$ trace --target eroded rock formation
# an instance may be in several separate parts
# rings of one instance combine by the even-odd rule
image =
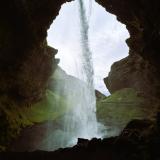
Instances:
[[[97,2],[104,6],[106,10],[116,15],[118,20],[124,24],[125,24],[130,34],[130,38],[126,41],[130,49],[129,57],[114,64],[108,78],[105,81],[111,93],[116,90],[127,87],[133,87],[141,91],[142,91],[146,94],[152,94],[154,96],[159,98],[159,94],[160,86],[158,83],[160,80],[160,75],[159,71],[160,65],[159,60],[160,62],[160,54],[159,56],[160,48],[160,38],[159,34],[160,18],[159,14],[160,4],[159,0],[150,1],[139,0],[134,1],[130,0],[123,0],[119,1],[115,0],[97,0]],[[139,72],[134,70],[139,69]]]
[[[158,88],[159,88],[159,77],[158,72],[153,65],[150,65],[148,61],[144,60],[142,57],[137,54],[132,54],[127,57],[119,61],[114,63],[111,68],[111,72],[109,73],[108,77],[104,79],[106,85],[110,92],[113,93],[124,88],[133,88],[137,90],[141,95],[150,97],[155,97],[160,95]],[[158,80],[157,78],[158,76]]]
[[[24,116],[21,116],[18,109],[25,109],[25,107],[31,107],[36,102],[45,97],[45,92],[48,85],[48,81],[55,68],[57,64],[57,61],[54,57],[57,52],[57,50],[48,46],[46,39],[47,35],[47,31],[51,24],[58,14],[59,11],[62,4],[68,0],[40,0],[42,1],[34,0],[6,0],[1,2],[0,9],[0,121],[1,119],[0,128],[0,150],[5,150],[5,146],[9,143],[11,139],[17,136],[22,128],[25,127],[21,122],[25,122],[30,116],[24,120]],[[23,114],[24,111],[20,112]]]
[[[55,1],[51,0],[40,0],[42,1],[34,0],[28,0],[30,1],[22,0],[15,0],[11,1],[7,0],[0,4],[0,10],[0,87],[0,92],[1,96],[8,96],[13,98],[17,101],[21,101],[31,103],[42,97],[44,91],[49,77],[53,68],[55,63],[56,66],[56,61],[54,60],[54,56],[57,51],[47,46],[46,38],[47,36],[47,30],[51,24],[53,20],[57,15],[59,11],[61,6],[67,0],[59,0]]]
[[[136,52],[134,53],[141,55],[154,65],[156,66],[160,66],[159,63],[160,57],[159,53],[160,49],[159,41],[160,42],[159,34],[160,16],[159,17],[160,2],[157,0],[152,1],[152,0],[147,1],[141,0],[131,1],[133,0],[123,0],[119,1],[115,0],[97,0],[98,4],[99,3],[106,8],[106,10],[116,15],[118,20],[124,24],[125,24],[129,32],[131,37],[127,40],[127,44],[128,44],[132,53]]]
[[[50,160],[54,159],[59,160],[82,160],[82,159],[86,160],[90,159],[95,160],[100,160],[98,159],[105,160],[141,160],[156,160],[160,158],[159,150],[160,144],[160,137],[159,139],[160,131],[158,125],[160,124],[158,124],[148,120],[132,120],[134,121],[130,122],[118,137],[113,137],[101,140],[102,139],[97,139],[95,138],[90,141],[88,140],[83,139],[79,139],[78,143],[74,147],[62,149],[60,149],[54,152],[36,151],[38,152],[28,152],[16,153],[18,152],[12,153],[0,153],[0,158],[4,160],[28,160],[28,159],[32,160],[37,159],[46,160]]]
[[[51,72],[57,64],[53,57],[57,51],[48,47],[46,42],[47,30],[58,13],[61,5],[68,0],[22,0],[4,0],[0,6],[0,87],[0,95],[1,108],[4,104],[9,110],[12,105],[8,100],[13,99],[17,102],[21,101],[27,103],[31,103],[36,101],[41,98],[46,87]],[[158,83],[160,79],[159,69],[160,67],[160,44],[160,30],[160,15],[159,17],[160,4],[159,0],[118,0],[96,0],[106,8],[106,10],[116,15],[119,21],[120,21],[126,25],[131,37],[127,41],[127,43],[130,48],[130,53],[129,57],[115,64],[112,68],[114,72],[111,72],[107,81],[107,85],[111,92],[121,88],[122,84],[128,86],[132,85],[139,90],[147,93],[152,93],[154,97],[159,97],[160,86]],[[116,158],[126,159],[126,155],[128,159],[146,159],[146,154],[148,159],[159,159],[159,151],[156,150],[159,148],[159,129],[156,125],[149,121],[139,124],[145,125],[143,133],[148,133],[141,136],[142,130],[140,125],[140,132],[137,133],[139,122],[131,123],[127,130],[127,136],[126,134],[126,130],[117,138],[109,139],[100,142],[94,141],[88,142],[87,146],[78,146],[78,148],[60,150],[58,153],[49,153],[52,159],[53,154],[58,154],[61,159],[66,158],[66,154],[73,158],[77,157],[81,158],[81,156],[86,158],[84,154],[88,154],[92,158],[102,159],[100,156],[104,154],[108,159],[113,159],[113,155],[117,156]],[[1,111],[0,118],[2,122],[0,128],[5,133],[10,132],[10,128],[5,128],[7,121],[5,116]],[[35,153],[41,159],[47,154],[43,152]],[[113,83],[117,83],[118,79],[122,83],[113,86]],[[24,159],[24,154],[14,155],[17,156],[22,156]],[[2,101],[2,97],[6,97],[10,97]],[[130,78],[124,79],[127,75]],[[97,153],[96,157],[92,152]],[[34,153],[30,153],[34,157]],[[116,77],[114,73],[118,74]],[[130,127],[132,127],[133,133]],[[13,159],[11,154],[11,159]]]
[[[67,1],[63,0],[56,1],[48,0],[43,0],[40,2],[36,0],[28,1],[24,1],[20,0],[16,1],[12,1],[6,0],[0,7],[0,33],[1,37],[0,40],[1,45],[0,48],[0,82],[1,86],[0,91],[1,95],[5,95],[13,97],[17,100],[29,102],[35,101],[41,97],[46,87],[47,82],[53,66],[56,65],[56,61],[53,62],[56,50],[52,50],[48,47],[46,42],[47,30],[57,15],[62,4]],[[112,0],[98,0],[96,1],[106,8],[106,10],[116,15],[118,20],[125,24],[131,36],[127,41],[127,43],[130,48],[130,53],[129,57],[113,65],[112,71],[106,81],[108,89],[112,92],[123,87],[132,85],[142,91],[153,94],[153,96],[159,96],[160,85],[157,83],[160,79],[159,69],[160,67],[159,62],[160,58],[159,54],[160,50],[159,26],[160,22],[160,17],[158,16],[160,3],[158,0],[150,1],[152,0],[147,1],[139,0],[141,1],[124,0],[120,1]],[[140,71],[134,71],[137,66]],[[125,78],[128,75],[127,84]],[[120,83],[116,80],[120,78]],[[139,76],[140,73],[143,76]]]

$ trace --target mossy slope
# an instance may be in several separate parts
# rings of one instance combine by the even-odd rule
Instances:
[[[76,106],[77,101],[74,99],[78,100],[77,96],[78,98],[79,93],[77,89],[79,89],[76,87],[82,87],[84,86],[83,82],[79,80],[74,77],[67,75],[61,68],[57,67],[57,68],[53,75],[51,76],[49,85],[45,95],[43,99],[42,99],[38,102],[32,105],[28,106],[27,106],[23,104],[18,104],[11,100],[10,98],[4,97],[0,99],[0,121],[1,119],[0,128],[0,150],[4,150],[6,146],[8,146],[10,142],[20,134],[20,131],[26,127],[28,127],[32,126],[36,124],[40,124],[44,122],[51,121],[58,121],[64,114],[65,113],[71,109],[69,108]],[[72,81],[72,86],[71,84]]]
[[[104,123],[107,126],[119,127],[121,129],[130,121],[133,119],[141,119],[145,117],[147,113],[146,112],[147,108],[145,102],[146,101],[145,98],[141,97],[138,92],[137,92],[133,89],[129,88],[125,88],[114,93],[108,97],[104,98],[106,99],[98,100],[97,103],[97,116],[99,120],[100,121]]]
[[[1,106],[0,111],[1,109],[0,116],[1,121],[0,128],[1,132],[0,133],[0,150],[4,150],[11,140],[15,138],[20,133],[21,129],[25,128],[25,127],[34,125],[34,124],[43,122],[48,121],[53,121],[55,120],[64,114],[67,110],[66,102],[65,98],[61,97],[53,92],[49,90],[46,91],[46,96],[39,102],[31,106],[24,106],[18,107],[13,103],[15,102],[8,102],[8,107],[6,107],[6,103],[4,108],[1,104]],[[6,102],[6,98],[2,99]]]

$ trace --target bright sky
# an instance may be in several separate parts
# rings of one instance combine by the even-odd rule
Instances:
[[[107,77],[110,70],[111,65],[115,62],[127,56],[129,51],[125,41],[129,36],[129,34],[125,26],[116,20],[116,16],[113,15],[105,11],[105,9],[94,1],[92,1],[92,6],[87,4],[88,10],[87,15],[89,18],[89,24],[90,28],[89,33],[90,48],[92,52],[93,56],[93,60],[95,75],[94,79],[95,81],[95,88],[106,95],[109,95],[109,93],[105,86],[104,81],[103,83],[103,78]],[[64,70],[69,74],[79,78],[79,74],[76,69],[79,61],[77,58],[77,54],[79,53],[80,41],[80,34],[78,6],[77,1],[73,1],[65,4],[62,7],[59,14],[56,19],[51,26],[48,32],[48,44],[58,50],[57,58],[60,58],[60,67]]]

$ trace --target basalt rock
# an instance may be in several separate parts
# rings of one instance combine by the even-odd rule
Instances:
[[[156,82],[160,81],[160,75],[159,71],[160,65],[159,60],[160,62],[160,54],[159,56],[160,48],[160,38],[159,33],[160,19],[159,12],[160,6],[160,2],[157,0],[152,1],[152,0],[147,1],[141,0],[131,1],[133,0],[123,0],[119,1],[115,0],[95,0],[99,3],[106,8],[106,10],[115,15],[116,15],[118,20],[124,24],[125,24],[130,34],[130,38],[126,41],[130,49],[129,53],[129,57],[125,58],[125,59],[115,63],[112,67],[111,71],[108,78],[105,81],[111,93],[112,92],[127,87],[132,87],[138,89],[138,91],[141,91],[147,95],[152,94],[153,97],[159,97],[159,93],[160,85]]]
[[[66,0],[59,0],[55,1],[51,0],[43,0],[39,1],[35,0],[15,0],[11,1],[7,0],[1,3],[0,8],[0,87],[0,96],[8,96],[17,101],[25,101],[29,103],[36,101],[42,97],[48,81],[49,77],[54,69],[54,66],[56,66],[56,60],[54,60],[54,56],[57,51],[47,46],[46,38],[47,36],[47,30],[51,24],[53,20],[57,16],[61,6]]]
[[[137,54],[132,54],[134,55],[129,55],[129,56],[119,61],[114,63],[111,68],[111,70],[107,78],[104,79],[106,85],[110,92],[113,93],[124,88],[133,88],[137,91],[139,92],[140,96],[147,96],[151,98],[152,97],[158,97],[160,94],[158,87],[159,88],[160,87],[159,80],[159,73],[154,66],[149,64],[149,62],[145,60],[140,56]]]
[[[79,139],[77,145],[74,146],[70,148],[59,149],[59,150],[52,152],[39,151],[33,152],[24,152],[18,153],[8,152],[0,153],[0,158],[4,160],[22,160],[20,159],[26,160],[30,159],[30,160],[34,159],[47,160],[55,159],[60,160],[70,159],[71,160],[91,159],[96,160],[100,159],[103,160],[107,159],[108,160],[156,160],[160,158],[159,150],[160,144],[160,139],[159,137],[160,133],[156,123],[153,121],[147,120],[143,119],[145,120],[134,120],[127,125],[120,135],[120,136],[103,139],[104,140],[94,138],[90,141],[85,139]]]
[[[106,96],[104,94],[97,90],[95,90],[96,99],[98,100],[106,98]]]
[[[160,2],[157,0],[152,1],[152,0],[145,1],[143,0],[138,0],[134,1],[130,0],[123,0],[119,1],[115,0],[95,0],[99,3],[106,8],[106,10],[116,15],[118,20],[124,24],[125,24],[130,34],[130,38],[126,41],[129,47],[132,52],[141,55],[146,59],[154,65],[158,67],[160,66],[159,64],[160,56],[159,54],[160,50],[160,44],[159,46],[160,38],[159,33],[160,19],[159,12],[160,6]]]
[[[54,69],[53,64],[56,66],[57,61],[52,59],[57,50],[53,50],[47,46],[46,38],[47,34],[47,30],[55,17],[56,17],[62,4],[68,0],[66,0],[13,0],[4,0],[0,6],[0,87],[0,95],[10,97],[16,101],[23,101],[30,103],[41,98],[46,87],[49,76]],[[116,15],[118,20],[125,24],[130,34],[130,37],[127,41],[130,51],[129,60],[121,60],[126,63],[134,62],[129,72],[134,71],[135,76],[139,76],[143,79],[138,78],[137,83],[133,85],[137,88],[142,82],[144,80],[143,88],[141,90],[153,93],[154,97],[158,97],[160,88],[157,83],[160,79],[159,68],[160,70],[160,35],[160,15],[159,17],[160,4],[160,0],[118,0],[96,0],[108,11]],[[53,153],[44,152],[24,153],[1,153],[1,159],[51,159],[58,157],[57,159],[109,159],[123,159],[131,160],[135,159],[148,160],[160,159],[159,150],[160,145],[159,132],[156,126],[150,129],[150,123],[145,122],[140,125],[141,126],[145,126],[141,129],[149,132],[144,137],[138,132],[134,132],[128,136],[124,133],[118,137],[107,139],[102,141],[95,140],[88,142],[88,146],[76,146],[72,148],[62,149]],[[137,121],[129,125],[129,133],[132,133],[132,126],[139,126]],[[125,64],[121,65],[129,69],[132,63],[128,66]],[[1,113],[0,118],[4,121],[5,117]],[[141,71],[135,71],[136,66]],[[126,84],[129,84],[133,74]],[[154,79],[148,80],[152,75]],[[138,54],[141,58],[135,58]],[[120,87],[116,87],[113,91],[118,89]],[[150,83],[150,88],[146,85]],[[135,140],[132,136],[136,137]]]

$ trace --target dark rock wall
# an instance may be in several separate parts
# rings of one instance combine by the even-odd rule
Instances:
[[[44,160],[54,160],[52,159],[61,160],[100,160],[155,160],[159,160],[160,156],[159,152],[160,142],[160,137],[159,139],[160,132],[159,128],[155,122],[147,120],[143,119],[145,120],[134,120],[129,123],[121,133],[118,137],[114,137],[103,139],[104,140],[94,138],[91,140],[83,139],[79,138],[77,144],[78,145],[73,146],[73,147],[61,149],[51,152],[40,151],[30,152],[4,152],[0,153],[0,159],[7,160],[29,160],[27,159],[33,160],[37,159]]]
[[[46,41],[47,31],[53,20],[57,16],[61,6],[65,2],[71,0],[3,0],[0,5],[0,111],[3,105],[9,108],[1,97],[5,97],[10,104],[9,98],[17,102],[21,101],[27,103],[33,103],[42,97],[48,82],[49,77],[57,64],[57,62],[54,58],[54,56],[58,51],[48,46]],[[108,78],[105,81],[111,93],[122,88],[128,87],[132,87],[132,86],[141,92],[152,95],[154,97],[159,97],[160,86],[159,84],[160,76],[159,72],[160,66],[160,17],[159,13],[160,9],[160,1],[158,0],[95,0],[107,9],[106,10],[116,15],[118,20],[126,25],[131,37],[126,41],[130,49],[130,55],[126,58],[114,64]],[[143,140],[143,136],[133,132],[133,136],[137,138],[138,140],[137,148],[140,148],[139,143],[142,147],[148,146],[147,151],[151,150],[150,145],[160,141],[159,140],[159,130],[154,137],[158,139],[150,140],[146,142]],[[5,128],[7,121],[5,116],[4,118],[5,113],[0,112],[1,126],[0,127],[2,133],[2,130],[5,136],[7,132],[12,132],[7,128]],[[160,147],[158,142],[158,148],[155,144],[153,151],[157,152],[148,156],[158,155],[159,151],[155,150]],[[126,142],[123,149],[123,140],[121,145],[120,141],[117,150],[122,149],[126,150]],[[100,148],[100,152],[97,159],[100,158],[102,146]],[[128,155],[136,156],[134,151],[131,155],[129,151]],[[126,159],[143,159],[139,158],[131,157]],[[132,135],[132,132],[128,131],[129,135]],[[145,140],[149,140],[148,136]],[[135,142],[134,146],[130,146],[135,148]]]
[[[56,66],[56,61],[54,60],[54,56],[57,51],[47,46],[46,38],[47,36],[47,30],[55,17],[56,17],[59,11],[61,6],[66,0],[40,0],[42,1],[34,0],[4,0],[0,6],[0,87],[0,96],[6,95],[13,98],[17,101],[21,100],[23,101],[30,102],[35,101],[41,97],[46,86],[46,84],[51,73],[54,68],[54,63]]]
[[[160,1],[156,0],[147,0],[149,1],[141,0],[123,0],[119,1],[115,0],[97,0],[97,2],[104,6],[106,10],[117,16],[117,19],[127,26],[127,28],[131,36],[127,41],[127,43],[129,46],[132,53],[136,52],[136,53],[141,55],[146,58],[153,64],[159,66],[160,54],[159,56],[160,48],[160,44],[159,46],[160,38],[159,34],[160,22],[160,18],[159,14],[160,6]]]
[[[118,20],[124,24],[125,24],[130,34],[130,38],[126,41],[130,49],[129,56],[125,59],[115,63],[112,67],[109,77],[105,79],[106,84],[109,89],[111,93],[119,89],[127,87],[133,87],[139,90],[144,92],[146,94],[152,94],[154,96],[159,98],[159,92],[160,86],[158,82],[160,81],[160,72],[159,74],[160,62],[160,31],[159,32],[160,25],[160,18],[159,14],[160,6],[160,1],[156,0],[150,0],[146,1],[142,0],[123,0],[119,1],[115,0],[97,0],[97,2],[104,6],[106,10],[116,15]]]
[[[136,89],[139,93],[143,95],[143,96],[156,97],[160,95],[159,89],[158,89],[160,84],[159,83],[159,79],[156,78],[159,76],[157,70],[140,56],[137,54],[132,54],[134,55],[129,55],[129,56],[119,61],[114,63],[111,68],[111,72],[109,73],[108,77],[104,79],[106,85],[110,92],[113,93],[118,90],[120,90],[124,88],[132,88]]]
[[[40,0],[42,1],[34,0],[12,0],[14,1],[7,0],[0,4],[0,86],[1,84],[0,94],[10,96],[23,101],[35,101],[41,97],[45,88],[50,74],[56,64],[54,57],[57,51],[49,49],[46,41],[47,31],[53,20],[57,16],[61,6],[67,0]],[[160,90],[160,85],[157,83],[160,79],[159,70],[160,66],[159,62],[160,58],[159,51],[160,53],[160,38],[159,34],[160,22],[160,18],[159,13],[160,5],[158,0],[148,0],[147,2],[143,0],[138,0],[134,1],[130,0],[123,0],[119,1],[115,0],[97,0],[97,2],[106,8],[106,10],[116,15],[118,20],[125,24],[131,36],[127,41],[127,43],[130,48],[130,56],[124,60],[119,62],[121,64],[116,63],[112,68],[114,71],[112,71],[106,81],[108,89],[112,92],[122,87],[121,81],[126,81],[124,76],[121,76],[119,85],[116,79],[119,79],[120,73],[124,74],[124,68],[126,69],[126,73],[131,75],[125,84],[124,82],[124,87],[130,87],[129,83],[132,83],[134,87],[138,88],[142,84],[140,91],[141,90],[146,88],[145,92],[150,92],[157,96],[160,94],[155,90]],[[129,70],[133,70],[133,66],[129,64],[135,64],[134,68],[136,68],[138,64],[140,71],[133,74]],[[119,72],[118,77],[114,76],[115,69]],[[137,54],[143,57],[144,61],[140,57],[135,58]],[[144,81],[144,75],[145,77],[145,84],[141,83]],[[145,69],[142,67],[145,62]],[[157,82],[152,86],[153,82]],[[111,84],[113,78],[115,79]],[[143,75],[142,78],[139,74]],[[147,76],[151,79],[150,81]],[[140,64],[136,63],[140,62]]]

